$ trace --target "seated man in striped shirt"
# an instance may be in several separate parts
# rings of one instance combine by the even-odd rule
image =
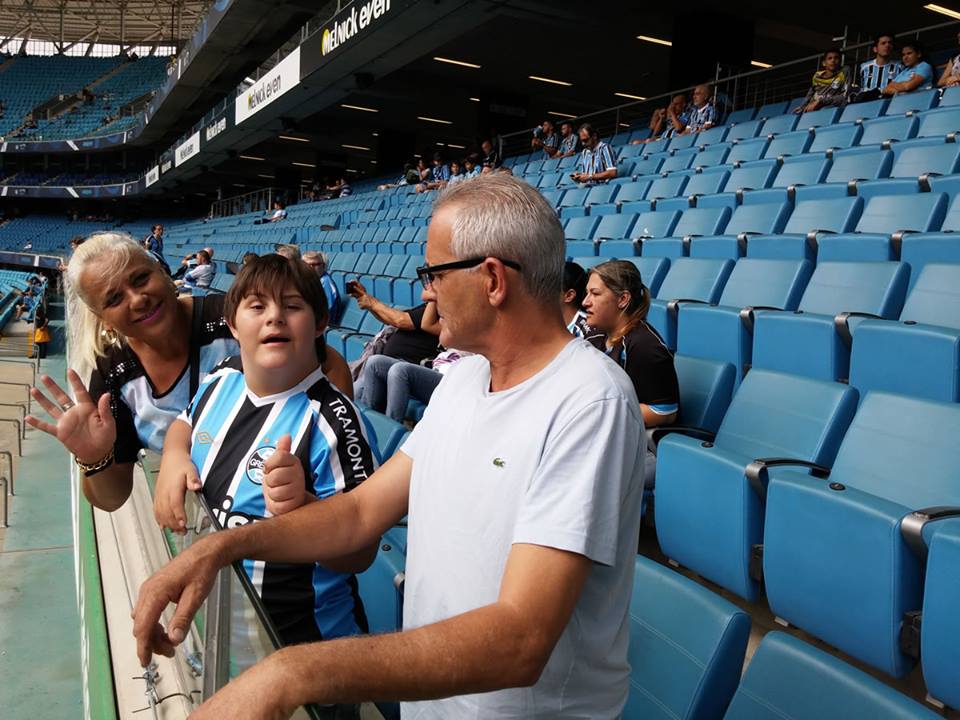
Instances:
[[[273,254],[254,259],[241,269],[225,300],[224,318],[240,346],[240,356],[226,359],[205,379],[190,405],[168,429],[156,492],[155,513],[160,524],[173,529],[187,489],[201,490],[221,528],[237,528],[355,488],[375,472],[377,464],[364,421],[355,406],[322,374],[323,334],[327,320],[326,299],[318,276],[302,262]],[[354,573],[364,570],[376,555],[376,543],[338,564],[295,564],[246,560],[243,565],[285,645],[355,635],[368,629]]]
[[[617,177],[617,166],[615,154],[608,144],[599,139],[597,131],[588,123],[584,123],[579,130],[580,141],[583,147],[576,171],[570,175],[575,182],[593,185],[607,182]]]
[[[859,69],[858,87],[851,102],[864,102],[879,99],[888,84],[892,82],[903,69],[903,65],[895,58],[894,39],[893,34],[885,32],[879,34],[875,39],[873,50],[875,54],[874,59],[861,63]]]
[[[702,84],[695,87],[692,94],[693,103],[691,108],[689,108],[687,124],[682,134],[696,133],[713,127],[717,121],[717,110],[712,101],[712,91],[710,85]]]

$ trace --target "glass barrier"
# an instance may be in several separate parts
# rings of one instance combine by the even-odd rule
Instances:
[[[220,572],[207,599],[195,616],[194,627],[178,650],[191,672],[202,684],[202,698],[207,699],[232,679],[280,647],[281,641],[240,562]],[[199,494],[188,491],[185,500],[187,523],[186,533],[182,535],[163,529],[168,559],[172,559],[206,534],[217,531],[217,523]],[[142,454],[140,462],[152,497],[161,458],[155,453],[147,452]],[[308,704],[291,716],[297,720],[329,720],[334,717],[330,709]]]

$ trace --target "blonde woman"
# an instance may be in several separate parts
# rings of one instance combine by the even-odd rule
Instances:
[[[73,400],[49,375],[41,378],[51,397],[34,387],[32,396],[51,418],[51,423],[29,416],[29,424],[57,438],[73,455],[83,474],[83,492],[91,504],[108,511],[120,508],[131,492],[134,463],[141,448],[161,451],[167,427],[186,406],[206,374],[224,358],[238,354],[238,346],[223,319],[223,295],[212,294],[205,297],[181,296],[156,259],[138,242],[126,234],[108,232],[91,235],[73,254],[66,271],[70,347],[74,368],[67,372],[74,396]],[[343,358],[329,350],[323,367],[333,383],[352,396],[349,372]],[[80,377],[90,375],[86,386]]]

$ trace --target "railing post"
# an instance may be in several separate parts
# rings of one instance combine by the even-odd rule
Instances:
[[[219,571],[207,600],[204,630],[204,644],[202,697],[205,702],[229,681],[230,617],[230,587],[232,568],[228,566]]]
[[[9,528],[8,517],[8,505],[9,501],[7,491],[7,478],[0,476],[0,496],[2,496],[2,512],[0,512],[0,527],[5,528]]]

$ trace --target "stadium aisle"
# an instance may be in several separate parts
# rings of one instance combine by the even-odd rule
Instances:
[[[74,552],[71,522],[68,454],[56,440],[29,427],[15,476],[16,497],[11,498],[8,529],[0,531],[0,675],[0,714],[7,720],[44,717],[53,718],[79,717],[82,713],[82,687],[80,649],[80,627],[74,577]],[[43,362],[42,370],[59,380],[65,376],[65,357],[59,353]],[[0,448],[12,447],[16,431],[4,429],[0,437]],[[15,398],[5,398],[0,390],[0,402],[9,402]]]

